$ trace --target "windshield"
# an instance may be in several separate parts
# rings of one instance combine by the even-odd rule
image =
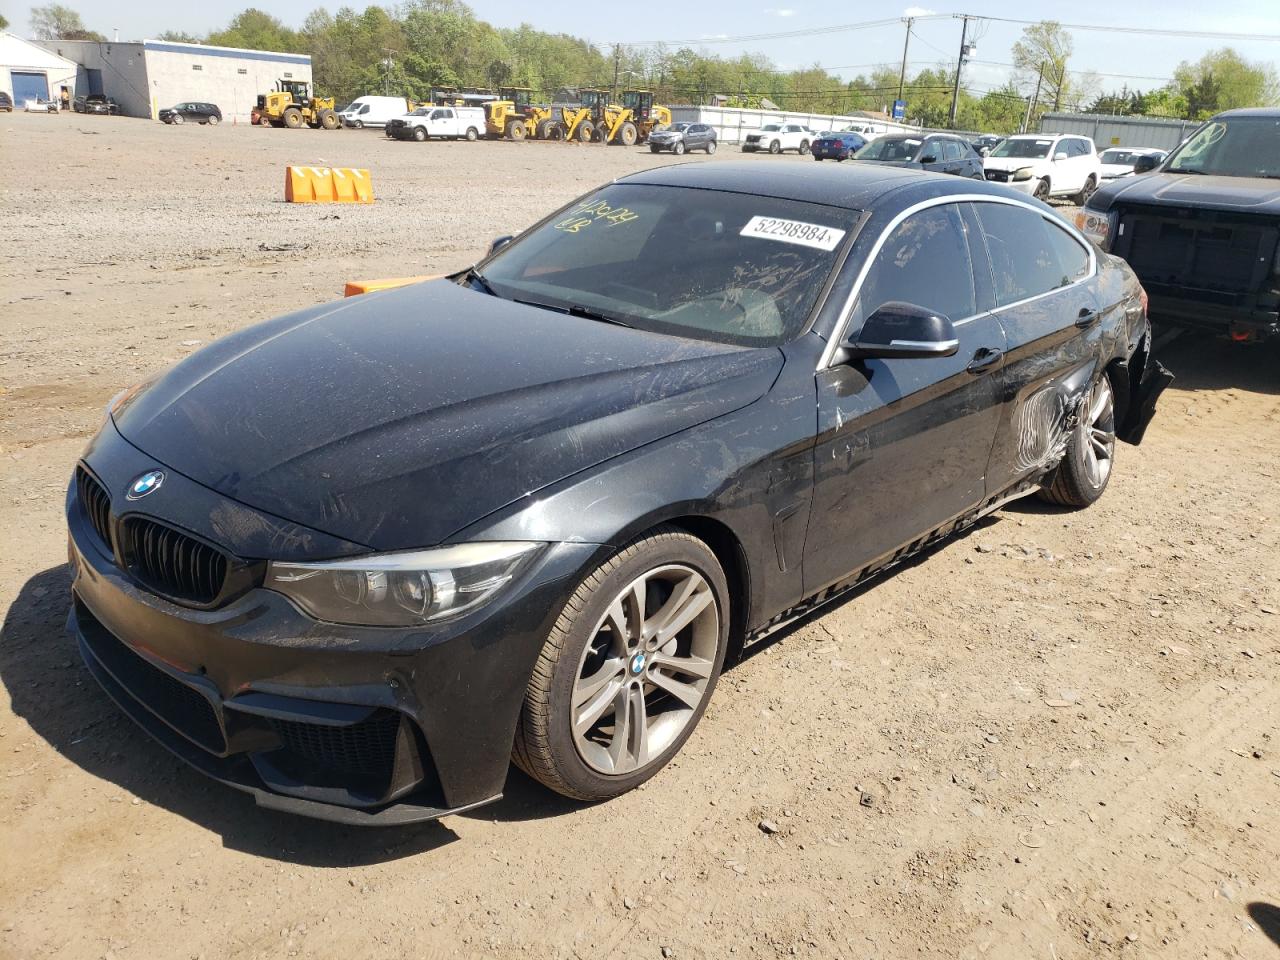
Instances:
[[[774,124],[766,125],[761,128],[763,132],[776,132],[781,129],[780,125]]]
[[[1039,159],[1048,157],[1053,141],[1049,139],[1015,139],[1006,139],[991,152],[990,157],[1001,157]]]
[[[1213,120],[1204,125],[1176,150],[1164,169],[1168,172],[1197,173],[1220,176],[1259,177],[1280,178],[1280,117],[1233,117]]]
[[[674,132],[683,132],[691,125],[686,122],[679,122],[670,125],[667,130]]]
[[[922,140],[915,138],[891,137],[881,137],[872,141],[857,152],[854,158],[862,160],[899,161],[910,161],[914,160],[922,144]]]
[[[413,110],[408,116],[426,116],[435,108],[429,107],[420,107]]]
[[[1100,162],[1104,164],[1123,165],[1131,165],[1135,164],[1139,155],[1130,151],[1113,149],[1104,151],[1100,157]]]
[[[731,344],[763,346],[785,343],[800,334],[836,260],[840,245],[855,223],[858,211],[810,203],[712,190],[615,183],[582,199],[508,245],[482,266],[483,279],[497,296],[565,310],[591,311],[639,329]]]

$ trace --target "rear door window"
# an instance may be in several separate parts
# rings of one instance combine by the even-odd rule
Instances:
[[[1073,241],[1068,233],[1050,224],[1040,213],[1019,205],[975,201],[973,207],[983,231],[983,237],[990,259],[997,304],[1003,306],[1044,294],[1072,283],[1080,270],[1080,256],[1084,257],[1084,271],[1088,266],[1088,254],[1081,248],[1076,256],[1067,256],[1068,250],[1061,246],[1064,240]]]

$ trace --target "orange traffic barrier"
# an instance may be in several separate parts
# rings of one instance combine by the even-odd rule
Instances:
[[[285,187],[286,202],[315,203],[342,202],[353,203],[372,203],[374,198],[368,169],[290,166],[286,168]]]
[[[399,287],[437,278],[442,275],[425,275],[417,276],[358,281],[347,281],[344,288],[344,297],[347,297]]]

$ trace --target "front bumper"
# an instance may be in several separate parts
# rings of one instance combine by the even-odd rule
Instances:
[[[984,179],[991,183],[997,183],[1001,185],[1027,195],[1034,195],[1035,190],[1040,178],[1034,177],[1024,181],[1002,180],[991,177],[984,169]],[[1007,176],[1012,177],[1012,171]]]
[[[123,710],[166,748],[208,776],[253,795],[259,805],[361,826],[430,820],[499,799],[506,778],[516,722],[534,662],[558,612],[600,547],[588,544],[553,544],[509,592],[470,616],[423,630],[351,627],[314,621],[282,595],[256,586],[214,609],[197,609],[172,602],[142,586],[121,564],[118,547],[103,542],[82,506],[75,481],[66,496],[73,602],[68,624],[93,675]],[[112,498],[113,509],[128,510],[121,493],[129,478],[153,462],[115,435],[109,443],[96,442],[85,460]],[[213,493],[172,472],[165,481],[166,489],[193,506],[193,518],[207,513],[201,497]],[[207,539],[209,530],[191,529]]]

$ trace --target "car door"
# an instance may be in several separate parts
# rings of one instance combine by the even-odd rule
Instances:
[[[966,171],[963,160],[964,151],[959,140],[944,137],[941,141],[942,153],[942,172],[952,175],[964,175]]]
[[[427,133],[433,137],[440,137],[452,134],[453,118],[453,109],[439,108],[432,111],[427,119]]]
[[[969,232],[956,203],[931,201],[889,228],[881,246],[874,250],[843,331],[835,334],[843,342],[860,331],[864,320],[886,301],[909,301],[951,317],[960,345],[953,357],[866,359],[835,361],[817,373],[818,420],[813,514],[806,543],[805,591],[816,591],[886,557],[979,504],[986,492],[985,471],[999,416],[998,376],[1005,343],[1000,323],[978,303],[989,295],[989,276],[973,273]]]
[[[1087,174],[1087,165],[1084,144],[1077,138],[1064,138],[1055,149],[1055,156],[1065,152],[1066,160],[1059,160],[1055,165],[1058,169],[1054,192],[1076,193],[1083,187]]]
[[[1087,381],[1099,352],[1101,304],[1096,289],[1096,257],[1090,245],[1056,216],[1021,202],[973,201],[972,207],[988,257],[996,303],[995,313],[1005,334],[1006,352],[1001,374],[1000,422],[987,471],[990,492],[998,493],[1037,473],[1058,456],[1066,436],[1060,429],[1070,416],[1070,405],[1078,399],[1082,380]]]

